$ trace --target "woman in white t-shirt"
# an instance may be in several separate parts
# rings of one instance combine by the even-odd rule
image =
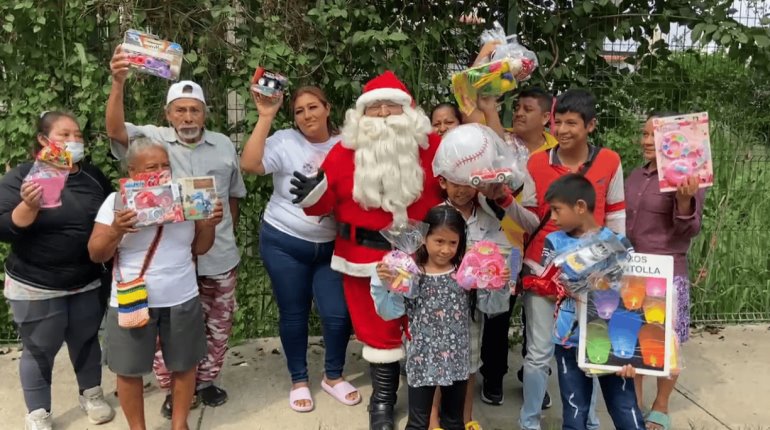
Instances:
[[[137,215],[135,211],[123,208],[118,194],[112,193],[100,207],[88,246],[90,257],[95,262],[105,262],[114,258],[114,278],[106,321],[107,365],[116,375],[120,403],[129,428],[144,428],[143,375],[151,373],[158,338],[167,368],[173,372],[173,397],[172,428],[185,428],[196,385],[196,367],[207,351],[204,322],[200,303],[193,256],[205,254],[214,243],[215,227],[223,218],[222,202],[216,202],[213,218],[201,221],[190,221],[136,229]],[[140,137],[132,142],[126,156],[129,173],[133,178],[140,173],[170,171],[168,155],[162,143]],[[140,291],[131,293],[130,305],[122,301],[118,307],[116,283],[133,281],[143,277],[147,297]],[[147,322],[144,326],[136,321]]]
[[[298,171],[309,176],[314,175],[328,152],[338,141],[338,131],[330,119],[330,105],[323,91],[316,87],[301,87],[294,92],[291,103],[296,129],[281,129],[268,138],[272,123],[283,102],[283,94],[270,98],[252,93],[260,117],[241,155],[241,166],[244,171],[261,175],[272,174],[274,190],[265,210],[260,233],[260,254],[268,273],[279,310],[279,330],[292,382],[288,405],[297,412],[310,412],[314,405],[308,386],[307,357],[308,335],[308,319],[313,299],[320,315],[325,346],[325,372],[321,385],[324,390],[343,404],[354,405],[362,400],[356,388],[343,379],[342,374],[351,327],[343,291],[341,275],[330,268],[336,233],[336,224],[333,219],[307,216],[302,209],[292,203],[294,196],[289,192],[294,171]]]

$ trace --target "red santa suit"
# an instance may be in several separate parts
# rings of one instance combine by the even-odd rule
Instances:
[[[321,167],[325,175],[323,181],[307,195],[300,204],[308,216],[320,216],[333,214],[339,225],[331,267],[342,273],[346,301],[357,338],[364,344],[363,357],[371,363],[391,363],[403,358],[402,339],[402,330],[405,320],[384,321],[376,312],[370,292],[370,278],[377,264],[391,248],[378,232],[388,227],[394,220],[393,214],[380,208],[366,208],[354,199],[354,187],[356,164],[356,151],[345,146],[344,142],[339,142],[331,149]],[[440,141],[439,135],[430,134],[425,148],[419,148],[419,159],[423,170],[422,193],[408,206],[406,211],[409,219],[422,220],[430,209],[442,202],[440,186],[432,171],[432,162]],[[373,102],[385,100],[409,105],[413,104],[411,97],[403,84],[389,71],[365,85],[363,95],[356,101],[359,108]]]

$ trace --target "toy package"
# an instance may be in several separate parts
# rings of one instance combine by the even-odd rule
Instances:
[[[142,227],[185,221],[181,201],[178,185],[173,183],[167,183],[162,185],[140,188],[126,189],[126,207],[132,209],[137,212],[138,221],[135,226]]]
[[[277,73],[271,72],[266,70],[262,67],[258,67],[253,75],[251,83],[251,90],[256,93],[269,97],[272,97],[277,95],[285,90],[288,82],[288,79]]]
[[[466,253],[455,275],[457,281],[460,286],[465,289],[478,289],[499,290],[504,288],[507,284],[508,280],[503,276],[503,272],[506,268],[506,261],[499,248],[496,243],[489,241],[479,241],[472,246]]]
[[[478,96],[498,96],[518,88],[518,83],[528,79],[538,65],[536,54],[519,44],[516,35],[506,36],[505,31],[499,23],[495,21],[493,30],[488,30],[483,33],[481,38],[482,44],[492,41],[500,41],[500,43],[487,63],[474,66],[452,76],[452,85],[455,96],[461,111],[467,115],[471,113],[476,107],[476,100]]]
[[[701,188],[713,186],[713,166],[710,147],[710,140],[708,112],[658,118],[653,118],[654,136],[659,182],[661,192],[672,192],[690,176],[698,176]]]
[[[681,369],[681,362],[678,358],[675,335],[673,331],[674,307],[673,256],[631,253],[622,265],[623,275],[619,282],[600,282],[583,294],[578,301],[580,332],[578,363],[581,368],[594,374],[618,371],[624,365],[629,364],[635,367],[638,374],[657,376],[669,376],[672,370]]]
[[[179,182],[181,189],[182,202],[184,213],[185,220],[200,220],[207,219],[212,217],[215,204],[217,200],[217,196],[215,180],[215,176],[205,176],[203,177],[195,177],[181,178]]]
[[[131,67],[143,73],[175,81],[179,79],[183,57],[183,50],[180,44],[160,39],[156,36],[136,30],[131,29],[126,31],[121,49],[128,54],[128,59]]]
[[[70,152],[66,150],[65,146],[51,141],[47,146],[41,149],[38,153],[32,167],[22,182],[32,182],[38,184],[41,188],[42,193],[40,205],[41,208],[55,208],[61,206],[61,193],[65,186],[69,174],[72,167],[72,160]]]
[[[424,242],[424,238],[427,233],[428,228],[427,224],[420,222],[410,221],[408,225],[400,227],[395,227],[391,225],[389,228],[380,231],[381,235],[392,244],[395,250],[386,255],[383,261],[396,276],[395,280],[387,287],[392,291],[410,297],[414,290],[414,283],[415,275],[421,272],[411,256],[420,248]]]
[[[123,209],[127,203],[127,191],[148,187],[152,187],[165,184],[170,183],[172,179],[172,175],[170,170],[163,170],[156,172],[146,172],[137,174],[132,178],[122,178],[119,180],[120,198],[115,200],[115,210]]]
[[[526,164],[529,152],[522,146],[508,144],[490,128],[479,124],[474,123],[461,125],[453,129],[444,135],[433,161],[433,171],[436,176],[443,176],[446,180],[458,184],[479,187],[486,184],[501,183],[513,189],[519,188],[524,182],[526,175]]]

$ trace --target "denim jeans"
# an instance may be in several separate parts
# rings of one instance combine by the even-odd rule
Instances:
[[[554,350],[558,368],[558,375],[561,397],[563,405],[563,430],[586,430],[588,426],[589,412],[591,408],[591,399],[594,388],[594,378],[587,376],[585,372],[578,367],[576,348],[564,348],[557,345]],[[617,430],[627,430],[644,429],[645,425],[642,413],[638,406],[633,378],[624,378],[611,374],[598,377],[598,379],[608,411]]]
[[[279,310],[279,332],[292,382],[303,382],[308,380],[307,364],[308,322],[312,304],[314,300],[321,320],[325,351],[325,373],[328,379],[341,378],[345,362],[347,345],[351,334],[351,325],[343,291],[341,274],[331,269],[330,264],[335,242],[317,243],[303,240],[282,232],[263,220],[260,231],[260,253],[271,282],[273,291]]]

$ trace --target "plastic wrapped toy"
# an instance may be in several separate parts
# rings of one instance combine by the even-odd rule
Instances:
[[[518,43],[516,35],[507,36],[499,23],[495,21],[493,30],[486,30],[482,35],[482,43],[487,43],[491,41],[499,41],[500,43],[487,63],[474,66],[452,76],[452,84],[454,93],[460,108],[465,114],[470,114],[475,108],[475,101],[478,96],[499,96],[517,88],[519,83],[529,78],[537,66],[538,62],[535,54]]]
[[[181,178],[179,181],[181,188],[181,194],[185,220],[200,220],[207,219],[212,217],[215,204],[217,200],[216,183],[214,176],[205,176],[203,177],[195,177]]]
[[[698,176],[701,188],[713,186],[713,168],[710,147],[709,122],[708,113],[699,113],[670,117],[654,118],[653,122],[660,191],[665,192],[676,191],[677,186],[681,184],[690,176]]]
[[[392,226],[380,232],[383,237],[390,242],[395,249],[389,253],[384,257],[383,262],[396,276],[394,280],[388,287],[391,291],[410,297],[412,295],[414,276],[421,272],[411,256],[420,248],[424,242],[424,238],[429,226],[423,222],[411,221],[406,226],[396,227]]]
[[[476,123],[460,125],[444,135],[433,161],[433,169],[434,175],[443,177],[452,183],[477,187],[485,184],[496,183],[502,183],[513,189],[517,189],[523,184],[526,173],[526,161],[529,153],[517,145],[509,145],[491,129]]]
[[[620,281],[606,281],[601,285],[609,285],[608,289],[592,288],[577,298],[580,329],[578,360],[580,367],[592,374],[613,373],[628,363],[634,367],[639,375],[668,376],[680,366],[676,346],[676,336],[673,330],[674,312],[673,257],[647,254],[630,254],[622,264],[624,276]]]
[[[32,167],[24,179],[24,182],[32,182],[37,184],[41,187],[42,193],[40,205],[41,208],[53,208],[61,206],[61,193],[65,185],[72,166],[72,160],[70,152],[66,150],[65,146],[55,142],[50,142],[47,146],[41,149],[38,153]]]
[[[126,31],[121,47],[124,53],[128,54],[128,59],[131,67],[143,73],[175,81],[179,79],[183,57],[183,50],[180,44],[160,39],[156,36],[136,30],[131,29]]]
[[[479,241],[472,246],[470,250],[466,252],[464,257],[456,273],[456,279],[459,285],[465,289],[470,289],[474,288],[481,289],[498,290],[503,288],[507,285],[508,279],[502,275],[506,268],[506,262],[498,247],[494,242],[488,241]]]
[[[598,279],[606,276],[612,279],[617,279],[621,276],[620,265],[628,255],[626,247],[615,234],[594,234],[581,239],[576,246],[561,253],[552,260],[553,265],[559,268],[560,274],[560,279],[571,294],[575,295],[586,291],[590,285],[597,283]]]
[[[288,82],[288,79],[277,73],[271,72],[266,70],[262,67],[258,67],[253,75],[251,83],[251,90],[256,93],[269,97],[273,97],[284,91]]]

